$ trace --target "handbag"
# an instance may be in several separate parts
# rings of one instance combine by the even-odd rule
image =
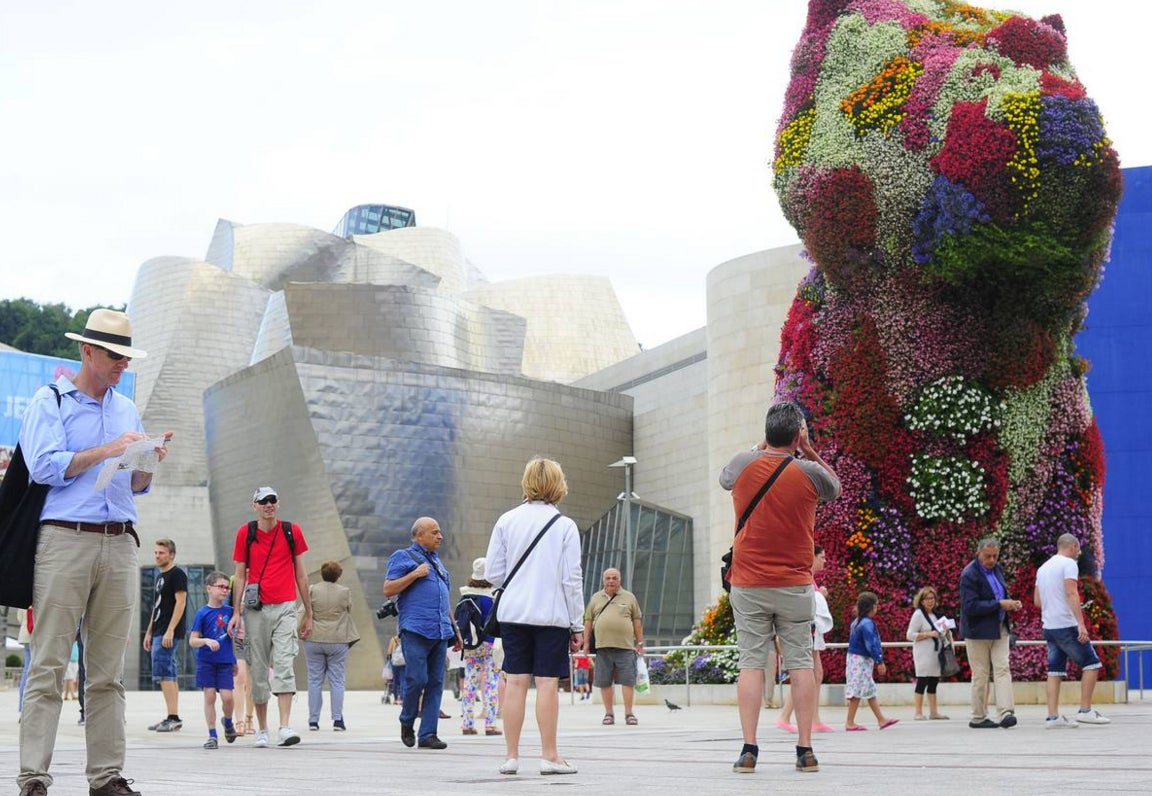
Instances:
[[[791,462],[792,457],[788,456],[776,469],[756,494],[743,513],[737,526],[734,537],[738,536],[742,529],[761,500],[787,465]],[[721,583],[725,592],[731,592],[731,585],[728,578],[733,561],[734,543],[722,557],[722,565],[720,569]]]
[[[597,652],[595,637],[595,623],[608,607],[618,594],[618,593],[611,596],[607,602],[596,614],[591,621],[591,628],[588,640],[588,654],[594,654]]]
[[[946,629],[944,635],[933,639],[939,662],[942,678],[954,676],[959,673],[960,668],[950,634]],[[921,611],[930,627],[936,627],[925,608],[921,606]]]
[[[505,580],[502,587],[496,590],[493,595],[493,604],[484,625],[484,632],[486,636],[496,638],[501,637],[501,630],[497,616],[500,599],[503,593],[528,556],[551,526],[560,518],[561,514],[558,510],[556,513],[536,536],[517,562]]]
[[[0,605],[22,608],[31,607],[33,599],[33,583],[41,514],[50,486],[32,481],[21,447],[18,442],[4,476],[0,483]],[[49,385],[60,408],[61,394],[54,383]]]

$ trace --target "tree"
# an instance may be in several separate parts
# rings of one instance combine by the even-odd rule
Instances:
[[[69,359],[78,359],[76,344],[63,336],[67,332],[82,333],[90,313],[100,306],[94,306],[73,312],[69,307],[62,303],[40,305],[27,298],[0,301],[0,341],[25,352]],[[124,305],[111,308],[123,311]]]

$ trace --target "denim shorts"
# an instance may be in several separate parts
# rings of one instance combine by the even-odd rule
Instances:
[[[213,688],[220,691],[227,690],[234,690],[233,664],[204,662],[198,660],[196,668],[196,688]]]
[[[1042,632],[1047,643],[1048,657],[1048,675],[1064,677],[1067,673],[1067,662],[1070,657],[1083,670],[1097,669],[1103,667],[1090,642],[1079,642],[1077,626],[1064,628],[1046,629]]]
[[[177,680],[176,650],[180,643],[179,640],[175,640],[171,648],[165,648],[162,643],[163,635],[153,635],[151,649],[152,675],[153,681],[173,681]]]

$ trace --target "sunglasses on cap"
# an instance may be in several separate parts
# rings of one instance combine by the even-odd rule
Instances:
[[[278,498],[274,495],[268,496],[255,502],[260,505],[274,505],[278,503]]]

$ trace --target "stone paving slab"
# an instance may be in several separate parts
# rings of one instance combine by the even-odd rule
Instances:
[[[538,740],[529,711],[520,776],[503,776],[496,772],[504,753],[502,738],[460,735],[458,704],[446,693],[444,707],[454,718],[440,722],[440,736],[450,744],[444,751],[407,749],[399,742],[397,706],[380,704],[379,692],[349,692],[345,704],[346,733],[333,733],[327,720],[318,733],[306,731],[306,696],[297,696],[293,723],[304,739],[297,747],[255,749],[249,736],[211,752],[200,747],[206,737],[198,692],[181,693],[182,731],[163,736],[144,729],[163,716],[163,701],[158,692],[131,692],[128,711],[129,749],[126,773],[146,796],[181,796],[194,793],[256,795],[326,793],[372,794],[605,793],[643,794],[781,791],[787,793],[921,794],[945,788],[970,793],[1050,794],[1054,792],[1152,793],[1152,702],[1106,706],[1112,725],[1056,731],[1043,729],[1043,707],[1022,706],[1019,726],[1011,730],[969,730],[962,707],[948,706],[952,721],[913,722],[908,708],[892,707],[888,712],[902,721],[886,731],[816,734],[815,745],[822,771],[803,775],[793,770],[795,736],[773,726],[777,711],[762,711],[759,769],[751,775],[730,771],[741,745],[736,709],[730,706],[693,706],[674,712],[655,706],[638,706],[639,727],[625,726],[619,705],[615,726],[602,726],[600,705],[561,700],[560,750],[581,769],[577,775],[542,777],[537,772]],[[83,728],[76,725],[77,703],[65,702],[53,770],[56,780],[50,795],[85,794]],[[5,786],[15,795],[18,734],[15,692],[1,691],[0,702],[0,770]],[[835,726],[843,726],[844,708],[822,708],[823,718]]]

